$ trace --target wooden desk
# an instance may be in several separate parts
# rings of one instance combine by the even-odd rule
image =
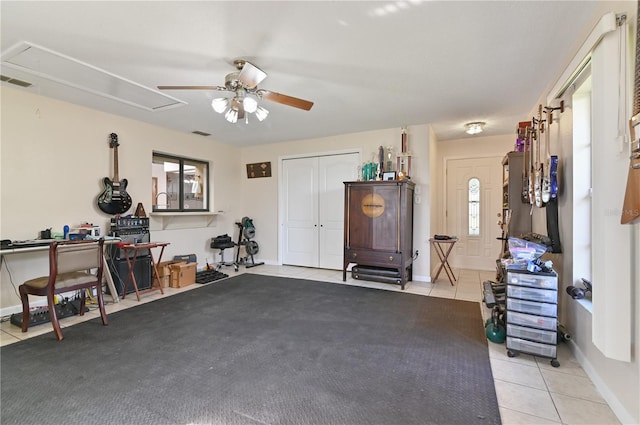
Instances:
[[[140,294],[159,289],[162,294],[164,294],[162,287],[162,281],[157,270],[157,264],[161,261],[164,249],[170,243],[162,242],[156,243],[143,243],[124,245],[120,247],[124,252],[129,268],[129,280],[124,282],[123,294],[122,298],[124,299],[126,295],[127,284],[131,282],[136,293],[138,301],[140,301]],[[144,249],[149,251],[151,259],[152,274],[151,278],[152,282],[150,288],[143,291],[139,291],[134,272],[134,267],[139,251]],[[155,260],[152,249],[154,248],[161,248],[157,260]],[[153,288],[153,277],[155,276],[158,283],[158,288]],[[133,252],[133,256],[129,256],[129,252]]]
[[[443,268],[444,269],[451,284],[453,286],[456,279],[454,274],[448,262],[448,257],[457,241],[457,238],[449,239],[437,239],[431,238],[429,240],[436,252],[441,262],[439,267],[436,273],[434,278],[431,279],[434,284]],[[449,245],[446,250],[442,247],[445,245]]]
[[[6,248],[0,249],[0,256],[32,252],[49,251],[50,244],[43,244],[43,245],[27,247],[13,248]],[[103,251],[103,257],[104,271],[103,275],[105,279],[111,294],[114,303],[118,303],[119,300],[113,279],[109,270],[107,260]],[[120,239],[105,239],[104,245],[106,245],[120,242]]]

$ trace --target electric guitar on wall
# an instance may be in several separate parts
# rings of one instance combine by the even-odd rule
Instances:
[[[110,133],[110,148],[114,149],[114,174],[113,181],[106,176],[103,180],[105,188],[102,193],[98,196],[97,203],[101,211],[112,215],[121,214],[127,211],[132,206],[132,199],[126,191],[127,183],[127,179],[119,180],[118,169],[118,136],[114,133]]]
[[[534,200],[535,206],[539,208],[544,206],[542,199],[542,189],[544,173],[544,165],[541,156],[541,137],[542,133],[549,133],[545,127],[545,123],[542,119],[542,105],[539,105],[538,112],[538,117],[536,129],[536,136],[537,141],[536,146],[536,153],[534,177]]]
[[[530,143],[529,168],[529,178],[527,186],[528,203],[533,206],[535,202],[534,190],[535,174],[534,149],[534,144],[536,143],[537,135],[537,125],[535,118],[533,118],[532,123],[533,127],[530,131]]]
[[[640,32],[636,25],[636,47],[634,89],[633,110],[633,115],[629,122],[631,142],[630,159],[627,182],[623,204],[621,218],[621,224],[628,224],[636,221],[640,216],[640,139],[636,138],[640,135]],[[640,24],[640,14],[637,14],[637,25]],[[638,3],[638,12],[640,13],[640,3]]]
[[[542,188],[542,200],[544,204],[557,199],[558,191],[558,180],[557,176],[558,172],[558,155],[550,155],[550,135],[551,125],[553,122],[553,111],[558,110],[562,113],[564,112],[564,100],[560,100],[560,107],[545,107],[544,109],[546,114],[547,130],[545,140],[546,154],[545,171]]]
[[[551,171],[550,169],[552,160],[549,149],[550,137],[552,114],[547,110],[545,110],[547,116],[546,120],[545,143],[545,162],[544,173],[542,181],[542,190],[541,201],[545,206],[551,199]]]
[[[529,196],[528,189],[530,177],[529,176],[529,161],[531,141],[530,134],[531,126],[531,122],[521,122],[518,130],[518,134],[522,139],[524,144],[523,149],[524,152],[523,159],[522,188],[521,193],[521,200],[524,204],[529,202]]]

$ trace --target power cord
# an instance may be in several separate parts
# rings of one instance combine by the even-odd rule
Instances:
[[[5,264],[5,267],[9,276],[9,279],[11,284],[18,299],[21,300],[18,289],[16,288],[11,270],[10,271],[9,265],[6,259],[6,256],[0,256],[0,270],[1,272],[2,264]]]

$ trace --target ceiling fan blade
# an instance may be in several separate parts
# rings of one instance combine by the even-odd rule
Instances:
[[[156,87],[160,90],[209,90],[224,91],[228,90],[226,87],[222,86],[158,86]]]
[[[245,86],[251,89],[255,87],[266,78],[267,74],[263,71],[254,65],[248,62],[245,62],[243,67],[238,76],[238,80],[242,82]]]
[[[265,90],[259,90],[258,93],[261,98],[270,101],[298,108],[305,110],[310,110],[314,103],[303,99],[293,97],[279,93],[271,91]]]

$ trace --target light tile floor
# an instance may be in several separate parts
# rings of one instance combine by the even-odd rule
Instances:
[[[575,359],[568,346],[562,342],[558,347],[559,368],[553,368],[548,359],[522,354],[512,358],[507,356],[505,344],[496,344],[489,341],[489,352],[496,392],[503,424],[621,424]],[[456,299],[477,302],[485,319],[490,316],[490,311],[482,302],[482,281],[495,279],[495,271],[455,270],[458,282],[452,287],[447,280],[440,278],[436,283],[408,282],[404,292],[427,296]],[[347,282],[342,282],[342,271],[286,266],[262,265],[251,269],[241,268],[238,273],[230,267],[223,270],[232,277],[243,272],[291,277],[399,291],[401,287],[387,284],[355,280],[348,275]],[[164,296],[157,291],[143,295],[141,301],[137,301],[134,293],[118,303],[113,303],[110,297],[106,296],[108,314],[188,290],[195,290],[202,286],[197,284],[182,288],[164,288]],[[33,327],[26,333],[21,333],[20,329],[9,322],[7,317],[0,324],[0,345],[7,345],[21,340],[53,331],[49,323]],[[85,320],[99,317],[99,312],[93,307],[84,317],[76,316],[61,320],[61,326],[65,328]]]

